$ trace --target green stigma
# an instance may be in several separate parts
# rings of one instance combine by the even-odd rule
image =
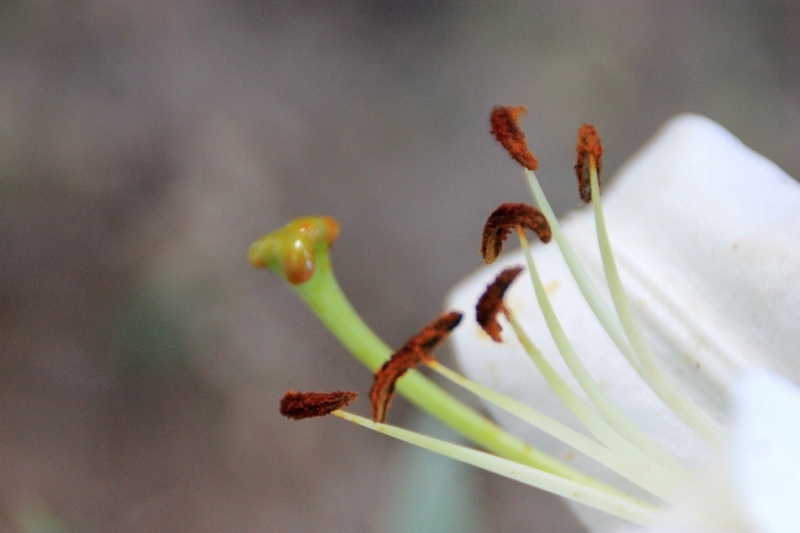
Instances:
[[[262,237],[252,244],[248,252],[248,258],[251,264],[258,268],[265,268],[281,275],[292,285],[297,285],[308,281],[314,274],[316,253],[326,253],[339,235],[339,223],[330,216],[309,216],[295,219],[286,225]]]

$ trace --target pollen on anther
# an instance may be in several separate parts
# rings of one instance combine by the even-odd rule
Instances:
[[[523,106],[514,107],[498,106],[493,108],[490,118],[491,132],[496,139],[516,161],[529,170],[534,171],[538,168],[538,162],[528,147],[525,136],[518,123],[519,117],[527,112],[527,108]]]
[[[603,149],[598,132],[595,127],[590,124],[584,124],[580,129],[578,135],[577,150],[577,161],[575,167],[581,200],[585,203],[591,202],[591,194],[590,175],[592,162],[594,162],[598,178],[598,184],[602,186],[601,177]]]
[[[307,392],[287,391],[282,398],[280,402],[280,413],[284,416],[291,419],[300,420],[306,418],[324,416],[329,414],[348,405],[359,395],[355,392],[347,391],[338,391],[327,393]]]
[[[544,215],[535,207],[520,203],[504,203],[499,206],[488,218],[483,231],[481,246],[481,254],[487,264],[493,263],[497,258],[502,250],[504,242],[513,228],[520,227],[534,231],[542,242],[546,243],[550,241],[552,234],[551,229]]]
[[[416,335],[407,341],[375,374],[370,396],[373,420],[382,423],[386,420],[391,402],[394,396],[396,381],[409,370],[420,364],[434,359],[431,352],[446,339],[449,334],[460,322],[463,314],[456,312],[449,312],[442,315],[427,325]]]
[[[476,320],[483,330],[496,342],[502,342],[500,335],[502,329],[497,319],[497,314],[503,311],[504,307],[503,300],[504,295],[510,285],[522,271],[522,267],[514,267],[502,271],[491,284],[487,286],[486,290],[480,298],[476,307]]]

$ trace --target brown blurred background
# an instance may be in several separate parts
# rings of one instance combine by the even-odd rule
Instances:
[[[299,2],[135,0],[57,2],[0,2],[0,532],[399,532],[409,497],[431,486],[444,501],[420,519],[445,520],[431,531],[509,532],[582,531],[559,502],[532,489],[466,469],[438,475],[426,455],[338,420],[288,422],[277,414],[277,401],[286,388],[369,390],[370,375],[344,352],[278,278],[250,267],[244,255],[252,240],[301,214],[331,214],[343,225],[333,256],[340,281],[368,322],[392,345],[398,345],[438,312],[449,287],[480,264],[477,240],[485,217],[498,203],[528,198],[517,169],[488,136],[488,111],[496,104],[526,104],[531,110],[523,125],[542,165],[539,175],[560,212],[578,205],[571,173],[576,128],[593,121],[604,138],[609,175],[669,117],[685,110],[709,115],[794,176],[800,176],[800,11],[797,1],[657,2],[622,1],[512,2],[399,1]],[[425,424],[399,399],[391,420],[404,425]],[[429,478],[406,478],[420,468]],[[368,412],[363,399],[353,410]]]

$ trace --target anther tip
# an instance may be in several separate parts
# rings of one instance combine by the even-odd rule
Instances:
[[[592,165],[595,167],[600,185],[601,176],[603,149],[598,132],[594,126],[587,123],[582,126],[579,131],[576,151],[577,153],[577,160],[575,168],[581,200],[586,203],[591,202],[592,198],[590,181]]]
[[[527,112],[527,108],[523,106],[512,107],[506,106],[495,106],[492,111],[490,118],[491,132],[497,141],[506,149],[510,156],[527,169],[534,171],[538,168],[538,161],[528,147],[524,133],[519,126],[519,117]]]
[[[406,372],[421,363],[434,360],[432,352],[438,346],[448,337],[450,333],[460,322],[463,315],[458,312],[452,311],[443,314],[427,325],[418,333],[410,339],[397,351],[383,365],[375,374],[370,396],[373,420],[384,424],[388,415],[388,411],[395,394],[395,384]]]
[[[297,420],[313,417],[325,416],[352,403],[358,396],[357,392],[345,391],[338,391],[327,393],[287,391],[282,398],[280,402],[280,413],[285,417]]]
[[[496,342],[502,342],[500,334],[502,329],[497,319],[497,314],[503,310],[503,299],[506,291],[513,282],[522,271],[522,267],[516,267],[503,270],[487,288],[480,298],[476,307],[476,320],[483,330]]]
[[[545,216],[535,207],[520,203],[503,203],[488,218],[483,230],[481,246],[481,253],[486,263],[490,264],[494,262],[502,251],[503,244],[512,229],[521,227],[535,232],[542,242],[547,243],[552,239],[552,232]]]

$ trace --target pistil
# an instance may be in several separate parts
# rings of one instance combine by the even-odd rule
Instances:
[[[339,225],[330,217],[302,217],[262,237],[250,247],[248,258],[254,266],[268,269],[282,276],[340,342],[347,349],[372,372],[376,371],[389,359],[393,352],[366,324],[351,304],[341,289],[333,272],[329,252],[339,232],[329,230]],[[412,369],[397,382],[396,390],[413,403],[477,444],[502,457],[581,483],[612,492],[616,491],[522,441],[458,400],[421,374]],[[286,255],[307,258],[301,270],[309,274],[304,282],[293,283],[295,269],[285,267],[298,263],[284,260]]]

